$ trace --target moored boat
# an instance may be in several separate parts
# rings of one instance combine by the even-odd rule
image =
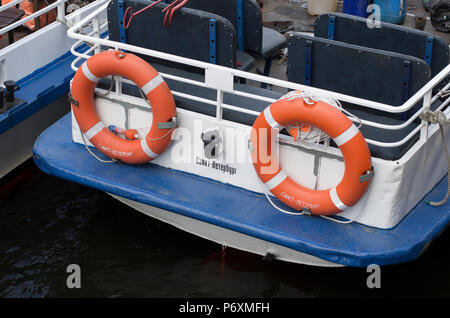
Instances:
[[[100,5],[101,1],[90,4],[66,16],[65,7],[66,0],[59,0],[43,8],[16,21],[14,20],[0,29],[0,35],[9,36],[11,42],[0,50],[0,146],[2,150],[2,158],[0,162],[0,179],[32,156],[32,150],[35,140],[42,131],[64,115],[70,111],[66,95],[69,90],[69,83],[74,73],[70,66],[74,59],[69,49],[75,42],[66,35],[67,27]],[[35,18],[50,13],[57,16],[59,20],[47,25],[42,24],[40,29],[12,43],[13,33],[18,28],[24,24],[35,29]],[[14,8],[22,2],[17,0],[4,3],[0,8],[0,14],[12,9],[19,13],[23,10]],[[81,49],[86,51],[87,47]]]
[[[289,81],[249,73],[242,63],[236,63],[236,33],[231,32],[233,24],[214,13],[180,7],[178,12],[169,4],[139,1],[117,1],[107,3],[69,29],[68,37],[93,46],[84,54],[73,47],[75,75],[70,96],[73,113],[65,116],[40,136],[34,147],[34,161],[45,172],[107,192],[119,200],[148,215],[220,244],[287,261],[320,266],[366,266],[370,264],[386,265],[414,260],[448,226],[450,218],[449,203],[426,204],[435,202],[446,192],[448,163],[443,153],[443,147],[448,115],[446,91],[450,86],[446,81],[450,68],[448,64],[448,46],[442,46],[440,40],[419,32],[410,35],[424,40],[424,60],[412,55],[340,42],[337,20],[346,16],[327,15],[317,21],[326,21],[327,39],[298,35],[289,39]],[[103,14],[108,14],[108,39],[99,37],[107,28],[88,36],[80,31]],[[152,37],[173,38],[173,44],[155,41]],[[273,90],[263,89],[250,81],[271,85]],[[176,35],[189,24],[189,35]],[[327,48],[334,49],[333,61],[325,53]],[[351,77],[340,80],[337,75],[347,71]],[[358,66],[361,58],[365,61],[364,68]],[[321,85],[334,85],[332,89],[324,89]],[[434,50],[431,57],[430,40]]]

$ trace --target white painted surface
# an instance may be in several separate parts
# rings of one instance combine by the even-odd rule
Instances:
[[[2,69],[0,72],[0,84],[7,80],[12,80],[16,81],[30,74],[36,70],[48,64],[59,57],[68,52],[75,41],[67,36],[67,26],[58,22],[54,22],[0,50],[0,64]],[[88,14],[102,5],[106,0],[98,0],[65,17],[70,25],[79,21]],[[100,17],[106,17],[106,13],[102,13]]]
[[[54,102],[10,129],[0,135],[0,147],[2,155],[0,161],[0,178],[1,178],[32,156],[32,151],[35,140],[45,129],[69,111],[70,107],[68,104],[66,96],[64,96]]]

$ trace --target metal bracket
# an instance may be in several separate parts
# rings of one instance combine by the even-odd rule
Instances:
[[[360,176],[360,183],[365,183],[363,182],[371,181],[373,178],[375,174],[375,172],[372,166],[372,171],[366,171],[366,173],[364,173],[364,174]]]
[[[426,40],[425,56],[424,57],[425,62],[429,65],[431,65],[432,56],[433,50],[433,44],[434,40],[433,37],[429,36],[428,36]]]
[[[253,153],[254,153],[254,149],[255,150],[252,143],[250,139],[248,141],[248,149]]]
[[[68,94],[68,99],[71,104],[76,106],[77,108],[79,105],[79,103],[72,95],[70,91]]]
[[[210,53],[209,51],[210,57],[210,63],[212,64],[216,64],[216,19],[210,19],[209,24],[210,47]]]
[[[277,256],[276,254],[269,252],[268,251],[264,257],[263,256],[263,261],[267,261],[269,262],[275,260]]]
[[[176,117],[174,117],[168,122],[158,122],[157,126],[158,128],[159,129],[164,130],[171,129],[177,126],[177,121]]]
[[[311,86],[311,73],[312,53],[312,42],[311,40],[307,40],[306,42],[305,49],[305,65],[304,84],[310,86]]]
[[[237,38],[238,50],[240,51],[244,51],[245,49],[244,40],[244,7],[243,0],[236,0],[237,14]]]
[[[331,40],[334,40],[335,30],[336,17],[334,16],[329,16],[328,23],[328,34],[327,38]]]

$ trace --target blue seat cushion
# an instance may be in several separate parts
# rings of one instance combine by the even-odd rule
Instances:
[[[255,64],[255,59],[250,55],[244,52],[240,51],[236,51],[236,69],[244,71],[248,71],[252,69],[252,68]]]
[[[278,53],[282,49],[287,47],[287,40],[284,35],[270,28],[263,27],[263,32],[262,47],[261,52],[258,52],[260,56],[266,59],[271,57]]]

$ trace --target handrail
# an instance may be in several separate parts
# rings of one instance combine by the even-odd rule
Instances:
[[[111,40],[78,33],[87,23],[106,9],[108,4],[106,3],[71,27],[67,32],[68,36],[78,40],[71,50],[77,58],[71,66],[76,70],[76,64],[82,59],[90,58],[89,52],[80,53],[75,51],[76,46],[86,42],[108,47],[150,56],[192,66],[221,74],[232,79],[236,77],[262,82],[289,89],[305,91],[316,95],[329,97],[368,108],[379,110],[389,113],[405,113],[423,99],[422,107],[405,122],[397,125],[390,125],[364,120],[360,121],[365,125],[388,130],[400,130],[412,124],[424,110],[430,107],[432,102],[439,98],[438,94],[432,96],[432,89],[450,74],[450,64],[446,67],[427,83],[401,106],[394,106],[334,92],[255,74],[225,67],[166,53],[161,52]],[[222,119],[222,109],[232,109],[243,113],[252,114],[257,112],[245,110],[236,106],[224,104],[220,97],[227,90],[226,86],[214,83],[209,83],[205,76],[205,83],[168,74],[160,74],[166,78],[170,78],[181,82],[217,90],[218,96],[216,100],[208,100],[195,96],[174,91],[174,95],[180,96],[203,102],[217,107],[217,119]],[[427,122],[422,122],[412,130],[408,135],[398,142],[385,143],[366,139],[368,143],[382,147],[394,147],[405,143],[419,133],[426,139]],[[245,97],[272,102],[276,100],[232,89],[231,93]],[[445,101],[446,106],[450,101],[450,96]],[[443,88],[448,89],[450,84]]]
[[[407,111],[423,98],[426,92],[432,89],[446,77],[450,72],[450,64],[440,72],[415,94],[410,98],[401,106],[397,106],[385,104],[347,95],[308,86],[277,79],[233,69],[200,61],[171,54],[144,48],[124,43],[102,39],[96,39],[90,38],[95,42],[107,46],[152,56],[166,60],[205,69],[212,68],[226,72],[232,72],[235,77],[242,77],[247,79],[292,89],[299,89],[319,95],[325,95],[347,102],[392,113],[402,113]],[[86,37],[84,35],[77,33],[83,25],[106,8],[108,4],[105,4],[77,23],[68,30],[68,36],[79,40],[86,41]]]
[[[24,1],[25,0],[14,0],[4,5],[0,6],[0,12],[1,12],[18,4]]]

